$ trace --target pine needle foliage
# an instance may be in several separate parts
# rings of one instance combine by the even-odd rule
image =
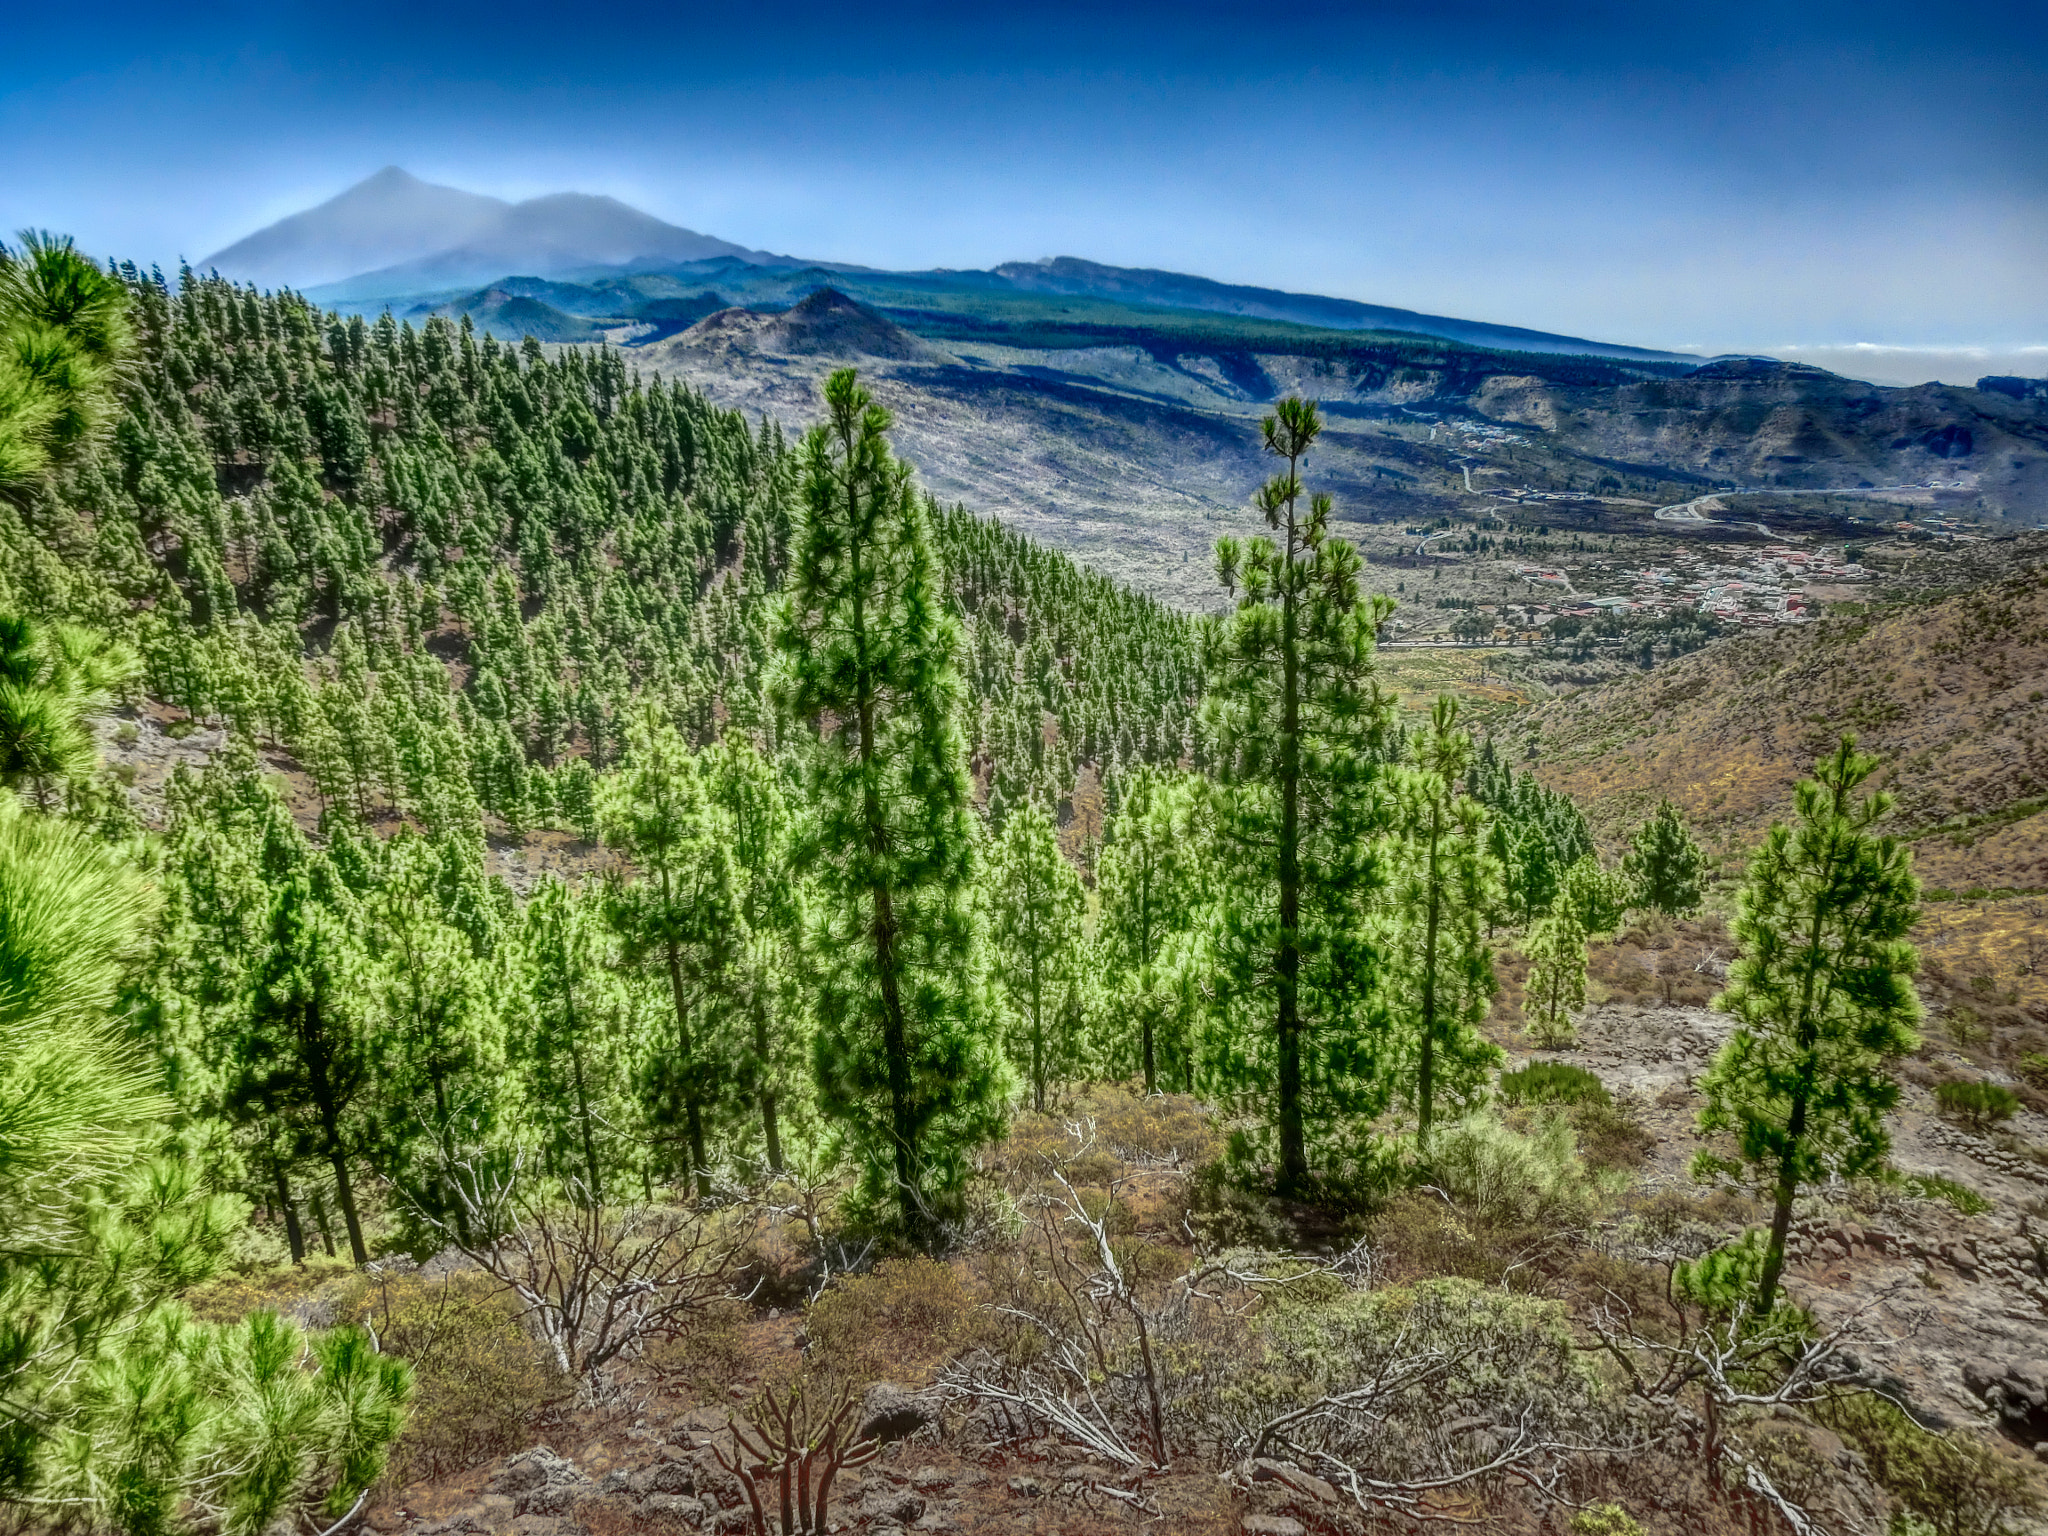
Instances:
[[[1695,913],[1702,903],[1709,864],[1706,854],[1690,836],[1677,806],[1667,799],[1636,831],[1623,861],[1623,872],[1634,886],[1634,903],[1668,916],[1681,917]]]
[[[1368,937],[1369,904],[1385,883],[1376,848],[1387,814],[1379,778],[1389,750],[1391,704],[1376,682],[1373,637],[1392,609],[1386,599],[1360,593],[1358,552],[1330,531],[1331,498],[1307,493],[1300,470],[1322,427],[1315,403],[1290,397],[1263,420],[1264,449],[1287,466],[1260,489],[1255,500],[1274,536],[1217,541],[1218,580],[1238,601],[1234,612],[1208,632],[1204,659],[1211,686],[1204,717],[1217,785],[1216,822],[1223,860],[1221,925],[1224,986],[1247,1018],[1260,1016],[1255,1036],[1233,1041],[1218,1063],[1222,1084],[1257,1097],[1276,1138],[1276,1187],[1290,1197],[1308,1192],[1310,1122],[1372,1115],[1384,1104],[1384,1021],[1373,1016],[1376,955]]]
[[[1485,847],[1483,810],[1462,788],[1472,754],[1471,736],[1458,728],[1456,700],[1444,694],[1434,704],[1429,726],[1409,743],[1410,763],[1395,777],[1403,833],[1394,850],[1388,975],[1396,1019],[1406,1047],[1402,1078],[1416,1117],[1418,1139],[1425,1148],[1441,1102],[1458,1114],[1472,1105],[1502,1053],[1478,1033],[1496,990],[1485,916],[1499,904],[1500,871]]]
[[[1079,874],[1060,852],[1057,829],[1043,806],[1028,804],[1010,812],[992,851],[988,881],[989,935],[995,973],[1008,1004],[1008,1050],[1036,1112],[1045,1112],[1049,1094],[1073,1076],[1081,1064],[1084,1043],[1074,1026],[1072,1002],[1082,982],[1084,896]]]
[[[848,369],[833,374],[825,387],[826,418],[802,443],[803,512],[775,634],[783,662],[775,693],[785,712],[814,729],[801,864],[817,884],[819,943],[836,959],[815,985],[816,1067],[820,1109],[839,1127],[864,1163],[866,1195],[894,1202],[904,1237],[917,1247],[934,1244],[965,1173],[965,1153],[1001,1126],[1004,1077],[989,1028],[980,939],[970,898],[977,843],[964,745],[958,728],[957,629],[946,613],[922,500],[883,436],[891,420]]]
[[[1774,1214],[1755,1300],[1759,1316],[1774,1304],[1794,1202],[1800,1188],[1828,1173],[1851,1178],[1883,1167],[1891,1146],[1882,1121],[1900,1096],[1888,1063],[1918,1045],[1919,999],[1911,981],[1918,955],[1905,938],[1917,916],[1919,888],[1907,847],[1876,829],[1895,803],[1887,792],[1857,793],[1879,764],[1847,735],[1794,792],[1795,823],[1775,823],[1749,864],[1733,930],[1742,951],[1713,1006],[1734,1016],[1737,1026],[1701,1082],[1703,1132],[1734,1132],[1740,1153],[1732,1166],[1702,1155],[1698,1169],[1752,1172],[1771,1193]]]

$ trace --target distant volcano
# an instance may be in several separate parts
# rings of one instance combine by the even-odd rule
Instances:
[[[563,192],[516,203],[421,181],[398,167],[389,167],[316,207],[279,221],[205,258],[199,266],[266,286],[327,287],[329,300],[380,298],[483,285],[516,273],[551,278],[603,268],[640,268],[729,257],[748,262],[780,259],[665,222],[609,197]]]
[[[709,316],[675,338],[668,346],[707,351],[739,351],[849,359],[867,357],[904,361],[939,356],[936,350],[883,315],[831,287],[820,288],[786,311],[769,315],[734,307]]]

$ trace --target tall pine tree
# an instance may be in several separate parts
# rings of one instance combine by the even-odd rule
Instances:
[[[1127,1011],[1121,1023],[1136,1030],[1137,1061],[1148,1094],[1158,1090],[1160,1034],[1175,1001],[1161,961],[1174,936],[1191,925],[1202,898],[1203,787],[1199,777],[1140,765],[1122,781],[1120,801],[1098,863],[1097,884],[1101,902],[1101,945],[1116,976],[1109,989]]]
[[[611,880],[609,908],[629,965],[650,979],[669,1007],[667,1038],[646,1057],[645,1090],[655,1125],[681,1141],[680,1155],[670,1162],[693,1175],[701,1198],[711,1194],[710,1136],[728,1106],[733,1077],[730,1031],[739,1011],[740,960],[745,947],[730,844],[707,803],[698,764],[674,727],[649,705],[628,729],[628,766],[608,787],[603,818],[605,841],[626,856],[638,878]]]
[[[1079,1063],[1081,1045],[1069,1001],[1078,993],[1084,901],[1079,874],[1060,853],[1057,828],[1040,804],[1029,802],[1010,811],[994,849],[987,889],[995,969],[1009,1003],[1011,1059],[1026,1080],[1034,1110],[1045,1111],[1048,1088],[1067,1080]]]
[[[1392,906],[1396,915],[1389,977],[1400,1022],[1411,1037],[1415,1066],[1412,1100],[1421,1144],[1426,1148],[1440,1097],[1461,1105],[1500,1057],[1500,1051],[1477,1033],[1495,991],[1490,948],[1484,940],[1485,915],[1498,902],[1499,871],[1485,849],[1483,809],[1461,790],[1473,749],[1469,734],[1457,728],[1457,701],[1445,694],[1436,700],[1429,727],[1412,742],[1413,765],[1400,777],[1404,835],[1398,847]]]
[[[1004,1080],[982,997],[980,946],[971,904],[975,837],[965,750],[958,729],[957,630],[947,615],[927,532],[925,507],[884,439],[891,419],[847,369],[826,384],[827,417],[802,443],[803,509],[775,633],[783,664],[776,688],[784,710],[816,730],[802,859],[818,886],[819,941],[834,960],[817,977],[815,1055],[820,1103],[863,1157],[867,1196],[893,1199],[906,1238],[929,1247],[964,1175],[966,1150],[1000,1130]]]
[[[1217,541],[1218,575],[1238,606],[1209,636],[1207,720],[1219,788],[1217,828],[1231,866],[1222,875],[1226,981],[1238,1007],[1259,1006],[1266,1019],[1263,1042],[1246,1042],[1235,1058],[1249,1088],[1266,1096],[1277,1141],[1277,1180],[1281,1194],[1303,1194],[1309,1185],[1308,1125],[1313,1113],[1348,1117],[1375,1110],[1385,1095],[1378,1033],[1368,1015],[1375,959],[1367,939],[1368,903],[1383,881],[1373,849],[1385,819],[1376,781],[1387,743],[1389,705],[1375,681],[1374,636],[1391,607],[1359,593],[1360,558],[1349,543],[1330,534],[1330,498],[1307,495],[1299,475],[1322,426],[1314,403],[1288,398],[1264,422],[1264,449],[1287,464],[1256,496],[1273,538]]]

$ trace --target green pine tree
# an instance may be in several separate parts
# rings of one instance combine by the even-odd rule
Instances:
[[[539,882],[525,907],[522,949],[526,1014],[508,1039],[508,1056],[523,1080],[526,1128],[538,1134],[546,1163],[585,1205],[603,1205],[617,1173],[631,1161],[621,1145],[634,1126],[627,1069],[634,1052],[633,1012],[614,971],[615,944],[595,902],[552,875]]]
[[[805,963],[802,941],[804,918],[803,891],[792,865],[794,821],[774,768],[742,735],[729,731],[702,759],[707,792],[732,851],[743,939],[738,964],[742,1006],[747,1024],[742,1043],[742,1072],[758,1106],[768,1167],[778,1172],[784,1169],[783,1124],[798,1089],[805,1030],[799,986]]]
[[[351,1168],[364,1138],[363,1112],[373,1087],[374,1031],[366,966],[353,904],[323,854],[316,852],[277,889],[271,903],[266,946],[252,977],[245,1032],[238,1041],[235,1098],[249,1115],[281,1115],[304,1125],[303,1138],[332,1171],[353,1261],[360,1267],[369,1261]]]
[[[1589,853],[1566,868],[1555,905],[1568,911],[1577,927],[1587,936],[1610,936],[1621,926],[1630,903],[1632,885],[1622,874],[1605,869],[1595,855]]]
[[[1386,1090],[1369,1008],[1373,961],[1366,938],[1369,900],[1383,882],[1374,849],[1383,817],[1376,781],[1387,738],[1389,705],[1375,683],[1374,635],[1391,610],[1385,599],[1360,595],[1360,558],[1349,543],[1329,534],[1330,498],[1306,495],[1299,471],[1322,426],[1314,403],[1288,398],[1264,421],[1264,447],[1288,466],[1259,490],[1256,501],[1275,537],[1217,541],[1218,574],[1238,608],[1209,635],[1207,722],[1218,784],[1217,824],[1228,867],[1219,871],[1229,1007],[1250,1008],[1258,997],[1264,1038],[1245,1042],[1232,1058],[1247,1087],[1266,1096],[1276,1140],[1279,1192],[1298,1196],[1309,1185],[1308,1124],[1320,1115],[1349,1118],[1376,1110]]]
[[[1890,1152],[1882,1117],[1897,1104],[1899,1090],[1887,1064],[1919,1043],[1914,1027],[1922,1010],[1911,979],[1918,959],[1906,936],[1917,917],[1919,888],[1906,846],[1873,830],[1894,806],[1890,793],[1855,794],[1878,765],[1847,736],[1795,791],[1796,824],[1775,823],[1747,868],[1733,931],[1742,952],[1714,1006],[1733,1015],[1738,1026],[1702,1080],[1701,1130],[1736,1134],[1740,1162],[1770,1187],[1775,1207],[1756,1303],[1760,1316],[1774,1305],[1794,1199],[1801,1187],[1828,1172],[1848,1178],[1880,1168]],[[1703,1157],[1701,1173],[1721,1165]]]
[[[1636,832],[1623,862],[1623,872],[1632,883],[1635,903],[1671,917],[1685,917],[1697,911],[1702,903],[1709,860],[1690,835],[1676,805],[1666,799]]]
[[[1118,809],[1110,823],[1096,873],[1101,902],[1101,944],[1116,980],[1111,988],[1119,1016],[1111,1021],[1119,1041],[1132,1023],[1137,1030],[1137,1061],[1148,1094],[1158,1091],[1161,1029],[1173,999],[1160,961],[1173,935],[1193,925],[1202,894],[1203,786],[1197,775],[1164,771],[1142,763],[1122,780]],[[1128,1072],[1128,1059],[1113,1048],[1109,1053]]]
[[[1011,811],[993,851],[987,889],[991,942],[996,974],[1008,1001],[1011,1024],[1008,1039],[1010,1055],[1028,1087],[1033,1109],[1044,1112],[1049,1089],[1068,1079],[1080,1064],[1082,1043],[1073,1016],[1083,944],[1084,897],[1078,872],[1060,853],[1057,828],[1040,804],[1028,803]]]
[[[1457,701],[1443,694],[1434,705],[1429,728],[1411,744],[1414,766],[1403,774],[1400,785],[1404,825],[1392,895],[1397,918],[1389,975],[1398,1017],[1412,1038],[1416,1069],[1412,1096],[1420,1143],[1426,1148],[1440,1100],[1462,1107],[1502,1055],[1478,1033],[1495,991],[1491,952],[1484,935],[1485,916],[1498,901],[1499,871],[1485,850],[1483,809],[1460,790],[1473,753],[1470,735],[1457,728]]]
[[[1529,1034],[1544,1048],[1559,1048],[1570,1045],[1577,1036],[1573,1014],[1586,1005],[1586,936],[1573,912],[1565,908],[1535,921],[1524,946],[1531,965],[1526,991],[1525,1015]]]
[[[784,711],[816,730],[802,861],[817,883],[820,946],[833,962],[820,970],[814,994],[818,1099],[865,1161],[867,1196],[894,1199],[906,1237],[929,1247],[964,1174],[967,1149],[1000,1131],[1004,1077],[984,1009],[978,936],[971,906],[975,836],[965,749],[958,730],[957,631],[947,616],[928,540],[926,510],[883,437],[890,418],[844,369],[826,385],[827,420],[807,434],[801,453],[804,507],[775,633],[783,664],[776,688]]]
[[[627,857],[638,879],[611,881],[609,908],[629,965],[651,979],[668,1004],[667,1038],[648,1053],[645,1089],[657,1125],[680,1127],[683,1157],[671,1160],[694,1177],[700,1198],[711,1193],[710,1137],[728,1108],[734,1076],[729,1036],[739,1011],[740,961],[745,945],[730,841],[708,805],[700,767],[674,726],[649,705],[628,729],[628,767],[607,785],[602,820],[605,842]]]

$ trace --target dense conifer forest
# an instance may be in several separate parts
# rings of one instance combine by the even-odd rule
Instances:
[[[987,1341],[946,1368],[957,1400],[996,1404],[1134,1473],[1221,1454],[1288,1459],[1376,1518],[1436,1488],[1491,1488],[1510,1472],[1552,1489],[1584,1458],[1675,1445],[1652,1413],[1810,1402],[1827,1372],[1822,1329],[1779,1295],[1794,1199],[1834,1173],[1882,1167],[1889,1062],[1915,1045],[1910,861],[1874,829],[1889,801],[1855,795],[1871,764],[1845,741],[1747,877],[1731,996],[1740,1026],[1713,1071],[1712,1119],[1732,1137],[1718,1174],[1769,1193],[1771,1225],[1665,1275],[1678,1333],[1602,1312],[1611,1357],[1718,1348],[1707,1373],[1591,1375],[1550,1356],[1566,1324],[1530,1295],[1485,1305],[1426,1288],[1398,1327],[1360,1271],[1366,1225],[1418,1186],[1569,1226],[1600,1196],[1565,1120],[1598,1097],[1565,1074],[1517,1081],[1556,1112],[1534,1124],[1489,1118],[1503,1052],[1484,1032],[1512,943],[1530,1036],[1565,1045],[1586,1003],[1588,939],[1691,919],[1705,901],[1704,858],[1667,805],[1610,868],[1577,808],[1473,738],[1453,701],[1404,720],[1379,674],[1374,637],[1390,612],[1314,487],[1315,405],[1290,399],[1265,424],[1267,537],[1218,546],[1225,617],[1184,616],[920,490],[854,371],[834,374],[801,441],[633,371],[617,351],[507,347],[448,320],[364,322],[209,277],[99,269],[56,241],[29,242],[0,268],[0,731],[8,795],[0,850],[0,1210],[19,1243],[0,1259],[0,1491],[27,1526],[245,1530],[353,1518],[438,1402],[434,1358],[347,1324],[309,1333],[264,1308],[224,1321],[190,1309],[208,1277],[453,1254],[494,1284],[567,1400],[603,1408],[658,1346],[697,1338],[735,1297],[809,1296],[824,1340],[837,1275],[998,1252],[1027,1280],[997,1309],[1050,1353]],[[1185,1199],[1180,1229],[1132,1248],[1098,1116],[1196,1117],[1205,1155],[1159,1150]],[[1272,1301],[1262,1345],[1303,1350],[1300,1376],[1221,1388],[1196,1361],[1204,1306],[1250,1316],[1296,1277],[1330,1288],[1323,1311]],[[175,769],[151,818],[100,750],[145,717],[169,738],[219,731],[203,767]],[[1443,1427],[1458,1395],[1516,1414],[1469,1446]],[[844,1381],[821,1367],[755,1413],[758,1433]],[[1420,1448],[1387,1459],[1371,1427],[1408,1413]],[[1037,1182],[1018,1194],[1016,1122],[1038,1125]],[[832,1456],[862,1457],[844,1410],[816,1421]],[[1352,1378],[1372,1361],[1401,1386],[1367,1412]],[[1413,1384],[1481,1357],[1497,1365],[1409,1400]],[[1793,1506],[1768,1480],[1740,1506],[1762,1520]],[[800,1238],[772,1259],[757,1229],[771,1215]],[[506,856],[542,841],[560,856],[540,873]]]

